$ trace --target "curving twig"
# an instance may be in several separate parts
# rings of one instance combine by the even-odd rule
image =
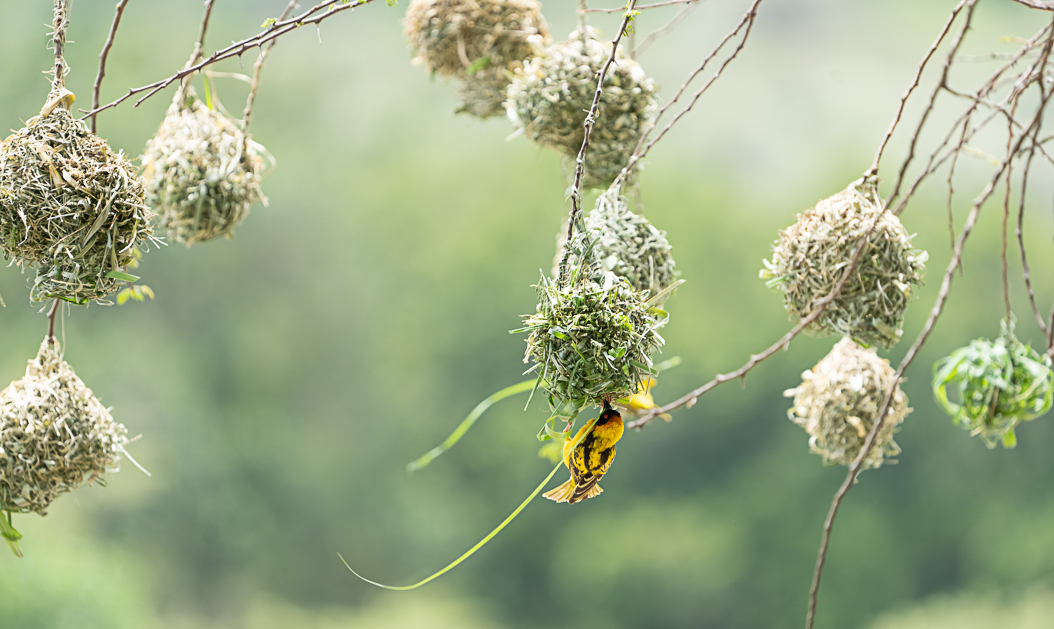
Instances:
[[[655,40],[671,31],[678,24],[684,19],[705,0],[699,0],[688,4],[684,7],[667,23],[648,34],[641,43],[633,47],[631,56],[635,58],[650,46]]]
[[[111,102],[87,111],[81,110],[84,115],[81,120],[118,105],[135,95],[146,93],[133,103],[135,107],[173,83],[219,61],[235,57],[240,57],[251,49],[259,47],[305,25],[318,24],[333,15],[371,3],[376,0],[325,0],[298,16],[282,21],[276,21],[258,34],[230,45],[214,52],[210,55],[164,79],[136,88],[132,88],[125,94]]]
[[[624,181],[655,144],[663,138],[666,134],[683,116],[687,114],[701,97],[720,77],[725,68],[737,57],[740,51],[744,48],[753,26],[761,0],[755,0],[737,26],[721,40],[715,48],[689,76],[671,100],[661,108],[647,130],[641,137],[627,164],[616,178],[616,182]],[[653,140],[647,141],[665,112],[676,103],[696,77],[703,72],[709,62],[717,56],[721,49],[745,28],[746,30],[741,41],[706,84],[694,94],[690,103],[671,120]]]
[[[1012,0],[1027,7],[1041,10],[1054,11],[1054,0]]]
[[[701,0],[666,0],[664,1],[635,7],[635,9],[640,11],[650,9],[683,4],[693,4]],[[615,8],[586,8],[583,12],[614,13],[626,10],[626,6]]]
[[[92,109],[97,109],[100,103],[99,101],[102,81],[105,76],[105,69],[109,52],[113,45],[116,32],[118,28],[126,6],[129,0],[119,0],[116,9],[114,18],[106,41],[100,54],[100,63],[96,78],[93,86],[92,105]],[[93,114],[90,122],[92,134],[97,132],[97,115]]]
[[[277,42],[272,40],[266,47],[261,47],[261,51],[254,65],[252,81],[245,108],[243,115],[242,128],[243,132],[247,135],[251,123],[254,105],[259,86],[262,69],[264,63],[271,50]],[[297,4],[297,0],[291,0],[288,4],[278,20],[285,20],[288,16],[295,8]]]

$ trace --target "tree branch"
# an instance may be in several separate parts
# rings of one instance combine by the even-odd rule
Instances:
[[[674,5],[698,3],[701,0],[666,0],[666,1],[645,5],[636,6],[634,10],[644,10]],[[614,13],[626,10],[625,6],[617,8],[586,8],[583,12]]]
[[[97,75],[93,86],[92,105],[92,109],[97,109],[100,103],[99,101],[102,81],[105,76],[105,69],[109,52],[113,45],[116,32],[118,28],[126,6],[129,0],[120,0],[116,6],[115,16],[106,41],[100,54],[100,63]],[[93,114],[91,117],[91,129],[92,133],[97,133],[97,116]]]
[[[589,144],[591,132],[596,123],[600,100],[603,90],[603,86],[607,73],[615,58],[621,39],[632,16],[636,0],[629,0],[625,9],[625,13],[615,38],[612,42],[612,48],[608,58],[598,75],[597,85],[593,100],[584,122],[584,135],[582,144],[576,159],[575,175],[571,191],[572,209],[568,223],[567,242],[571,243],[576,223],[580,219],[581,211],[581,184],[584,167],[584,156]],[[566,262],[572,249],[568,246],[560,263],[561,277],[566,266]],[[583,31],[580,36],[585,40],[587,34]]]
[[[247,134],[251,123],[254,105],[259,86],[262,69],[264,63],[271,50],[277,42],[272,40],[266,47],[262,47],[259,55],[254,65],[253,75],[250,90],[248,95],[242,123],[243,131]],[[285,20],[288,16],[295,8],[297,4],[297,0],[290,0],[290,1],[278,20]]]
[[[335,14],[356,8],[374,2],[374,0],[354,0],[345,4],[343,0],[325,0],[298,16],[282,21],[277,21],[258,34],[230,45],[213,53],[200,61],[175,73],[171,76],[147,85],[131,89],[124,95],[107,104],[88,111],[81,110],[84,114],[82,120],[110,108],[115,107],[133,96],[147,92],[133,104],[138,105],[173,83],[219,61],[235,57],[239,57],[251,49],[259,47],[305,25],[319,23]]]
[[[1054,0],[1013,0],[1013,1],[1030,8],[1049,11],[1054,11]]]

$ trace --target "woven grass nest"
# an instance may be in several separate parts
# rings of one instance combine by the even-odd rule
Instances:
[[[887,360],[879,358],[873,349],[865,349],[849,338],[843,338],[813,369],[802,373],[802,385],[784,392],[785,396],[794,398],[792,407],[788,412],[789,418],[810,434],[809,449],[822,456],[824,465],[850,465],[860,452],[889,389],[896,386],[892,401],[873,447],[863,462],[863,469],[879,468],[887,458],[899,454],[900,448],[892,439],[897,427],[911,410],[892,369]]]
[[[655,307],[655,300],[634,289],[627,280],[605,269],[595,249],[596,240],[587,231],[576,233],[570,244],[573,262],[568,264],[564,277],[554,279],[543,276],[537,286],[539,297],[536,314],[525,315],[524,327],[517,332],[529,332],[524,362],[533,364],[527,373],[535,373],[541,377],[540,384],[549,394],[550,405],[556,413],[568,408],[572,414],[588,406],[624,398],[632,394],[652,376],[652,355],[665,343],[658,331],[667,321],[669,315]]]
[[[765,260],[760,276],[784,294],[786,308],[793,320],[805,317],[814,309],[816,301],[830,293],[842,275],[856,248],[882,209],[883,204],[877,192],[877,177],[866,177],[853,183],[844,190],[798,215],[797,222],[781,232],[773,247],[772,261]],[[847,281],[839,295],[806,330],[814,334],[835,333],[851,337],[863,344],[889,348],[900,339],[904,314],[915,287],[922,283],[927,253],[913,248],[910,235],[892,212],[884,212],[870,236],[856,269]]]
[[[612,43],[599,40],[588,26],[585,35],[576,30],[567,41],[552,45],[541,55],[526,62],[522,70],[517,70],[509,87],[507,105],[509,118],[533,141],[553,148],[565,156],[565,161],[573,172],[574,163],[583,142],[585,118],[594,98],[598,75],[610,55]],[[606,188],[627,164],[647,124],[654,116],[656,109],[655,94],[657,87],[639,64],[623,54],[620,49],[606,75],[597,118],[584,159],[583,188]]]
[[[128,159],[71,116],[68,107],[73,102],[72,93],[53,94],[43,112],[0,144],[0,244],[6,257],[21,268],[36,267],[37,274],[30,298],[37,300],[57,297],[77,303],[99,300],[117,291],[128,277],[123,270],[134,260],[135,250],[153,239],[142,183]]]
[[[979,435],[988,448],[994,448],[999,442],[1009,449],[1016,445],[1016,427],[1022,422],[1034,419],[1048,412],[1054,403],[1054,371],[1049,356],[1043,355],[1016,338],[1012,322],[1003,321],[1001,336],[995,340],[978,339],[934,364],[933,389],[938,402],[957,424],[974,435]],[[957,402],[950,400],[949,387],[956,392]]]
[[[251,205],[257,201],[267,202],[259,186],[264,168],[263,147],[249,139],[236,122],[222,112],[208,108],[189,87],[177,94],[154,138],[148,143],[142,158],[147,203],[159,213],[159,225],[166,230],[169,239],[187,246],[222,236],[229,238],[234,227],[248,216]]]
[[[403,24],[405,34],[416,56],[414,60],[442,77],[455,77],[458,82],[459,104],[456,110],[484,118],[505,114],[504,104],[510,72],[522,67],[524,61],[542,50],[549,40],[547,25],[536,0],[411,0]]]
[[[643,216],[630,211],[627,199],[612,190],[599,196],[594,209],[585,217],[586,228],[594,233],[598,239],[596,249],[605,269],[625,278],[636,291],[648,291],[650,295],[656,295],[674,283],[679,276],[665,232],[657,229]]]
[[[127,440],[124,426],[114,421],[109,412],[61,357],[59,346],[44,340],[36,358],[29,361],[24,378],[12,383],[0,393],[0,508],[10,512],[46,514],[48,507],[56,497],[86,484],[101,482],[103,473],[116,470],[118,456]]]

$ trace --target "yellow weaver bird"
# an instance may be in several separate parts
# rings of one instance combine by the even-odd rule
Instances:
[[[563,459],[572,476],[567,482],[544,494],[544,497],[559,503],[566,502],[570,504],[599,495],[603,491],[598,482],[610,468],[616,452],[615,445],[622,436],[624,428],[621,415],[605,402],[603,412],[594,424],[591,432],[583,438],[583,434],[589,426],[588,422],[579,430],[575,437],[566,439],[563,448]],[[577,441],[578,445],[572,448]]]

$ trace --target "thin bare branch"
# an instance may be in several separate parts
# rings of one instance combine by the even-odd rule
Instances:
[[[1033,157],[1035,153],[1035,143],[1029,153],[1022,177],[1022,185],[1020,194],[1018,218],[1016,233],[1020,250],[1024,281],[1031,309],[1042,332],[1046,337],[1048,332],[1046,322],[1039,309],[1031,282],[1030,268],[1028,263],[1023,234],[1023,225],[1029,174]]]
[[[704,0],[699,0],[688,4],[684,7],[667,23],[648,34],[641,43],[633,48],[631,56],[635,58],[641,54],[652,44],[659,38],[670,32],[694,10],[700,6]]]
[[[645,5],[635,6],[635,10],[643,11],[644,10],[658,8],[675,5],[690,4],[698,2],[700,0],[666,0],[666,1]],[[626,10],[626,6],[615,8],[586,8],[584,12],[609,13],[614,13]]]
[[[1041,10],[1054,11],[1054,0],[1012,0],[1027,7]]]
[[[92,109],[98,109],[100,102],[100,94],[102,81],[105,76],[105,70],[109,52],[113,45],[116,32],[118,28],[126,6],[129,0],[120,0],[116,6],[115,15],[106,41],[100,54],[100,62],[98,72],[93,86],[92,105]],[[97,133],[97,115],[92,115],[90,123],[92,132]]]
[[[942,68],[941,77],[933,91],[909,143],[908,154],[900,168],[894,188],[888,199],[890,206],[897,199],[908,168],[914,158],[918,140],[939,95],[941,88],[946,85],[954,58],[972,22],[973,14],[978,0],[968,0],[959,4],[953,11],[951,17],[944,27],[935,43],[927,53],[914,78],[913,83],[902,100],[893,124],[878,151],[872,168],[876,169],[884,148],[896,126],[908,97],[918,83],[919,78],[926,64],[960,12],[967,4],[968,10],[962,26],[953,41]],[[899,215],[912,195],[909,194],[893,214]],[[912,194],[922,182],[918,180],[911,190]]]
[[[581,214],[581,187],[584,165],[584,156],[589,144],[591,132],[596,123],[600,100],[603,90],[603,85],[609,69],[613,63],[620,43],[635,7],[636,0],[629,0],[625,9],[625,13],[617,33],[612,43],[612,48],[608,58],[598,75],[597,85],[592,103],[584,122],[584,138],[579,152],[576,159],[575,174],[571,192],[572,210],[568,223],[567,242],[571,241],[576,224]],[[560,268],[565,268],[565,262],[572,248],[567,247]]]
[[[299,28],[304,25],[317,24],[336,14],[372,3],[376,0],[353,0],[345,4],[343,0],[325,0],[298,16],[282,21],[277,21],[258,34],[230,45],[209,55],[191,66],[187,67],[164,79],[136,88],[130,89],[127,93],[107,104],[88,111],[81,111],[85,114],[81,119],[89,117],[105,110],[116,106],[138,94],[147,93],[135,101],[135,107],[175,82],[219,61],[240,56],[252,49],[259,47]]]
[[[273,41],[261,48],[260,53],[254,65],[253,74],[250,90],[248,95],[242,123],[243,131],[247,135],[251,122],[255,100],[259,87],[261,74],[263,65],[271,50],[277,42]],[[297,4],[297,0],[291,0],[288,4],[278,20],[285,20],[288,16],[295,8]]]
[[[757,9],[763,0],[755,0],[735,29],[726,35],[715,48],[689,76],[671,100],[661,108],[647,130],[641,137],[634,152],[615,181],[622,182],[657,142],[689,111],[700,98],[720,77],[724,70],[745,46],[757,15]],[[648,139],[667,110],[676,103],[696,77],[704,71],[709,62],[715,58],[727,43],[739,34],[745,28],[746,30],[738,45],[706,84],[694,94],[689,104],[668,123],[656,137],[649,142]]]
[[[947,21],[934,42],[919,64],[912,82],[901,98],[897,112],[888,130],[877,151],[871,167],[871,171],[877,173],[880,160],[884,151],[896,128],[899,123],[907,102],[913,92],[919,85],[923,71],[951,28],[962,9],[968,4],[968,0],[961,0],[957,6],[953,9]],[[949,61],[945,65],[944,77],[947,77],[947,70],[951,57],[949,57]],[[960,33],[958,40],[961,41],[965,28]],[[975,0],[970,5],[976,4]],[[953,46],[953,50],[958,48]]]

